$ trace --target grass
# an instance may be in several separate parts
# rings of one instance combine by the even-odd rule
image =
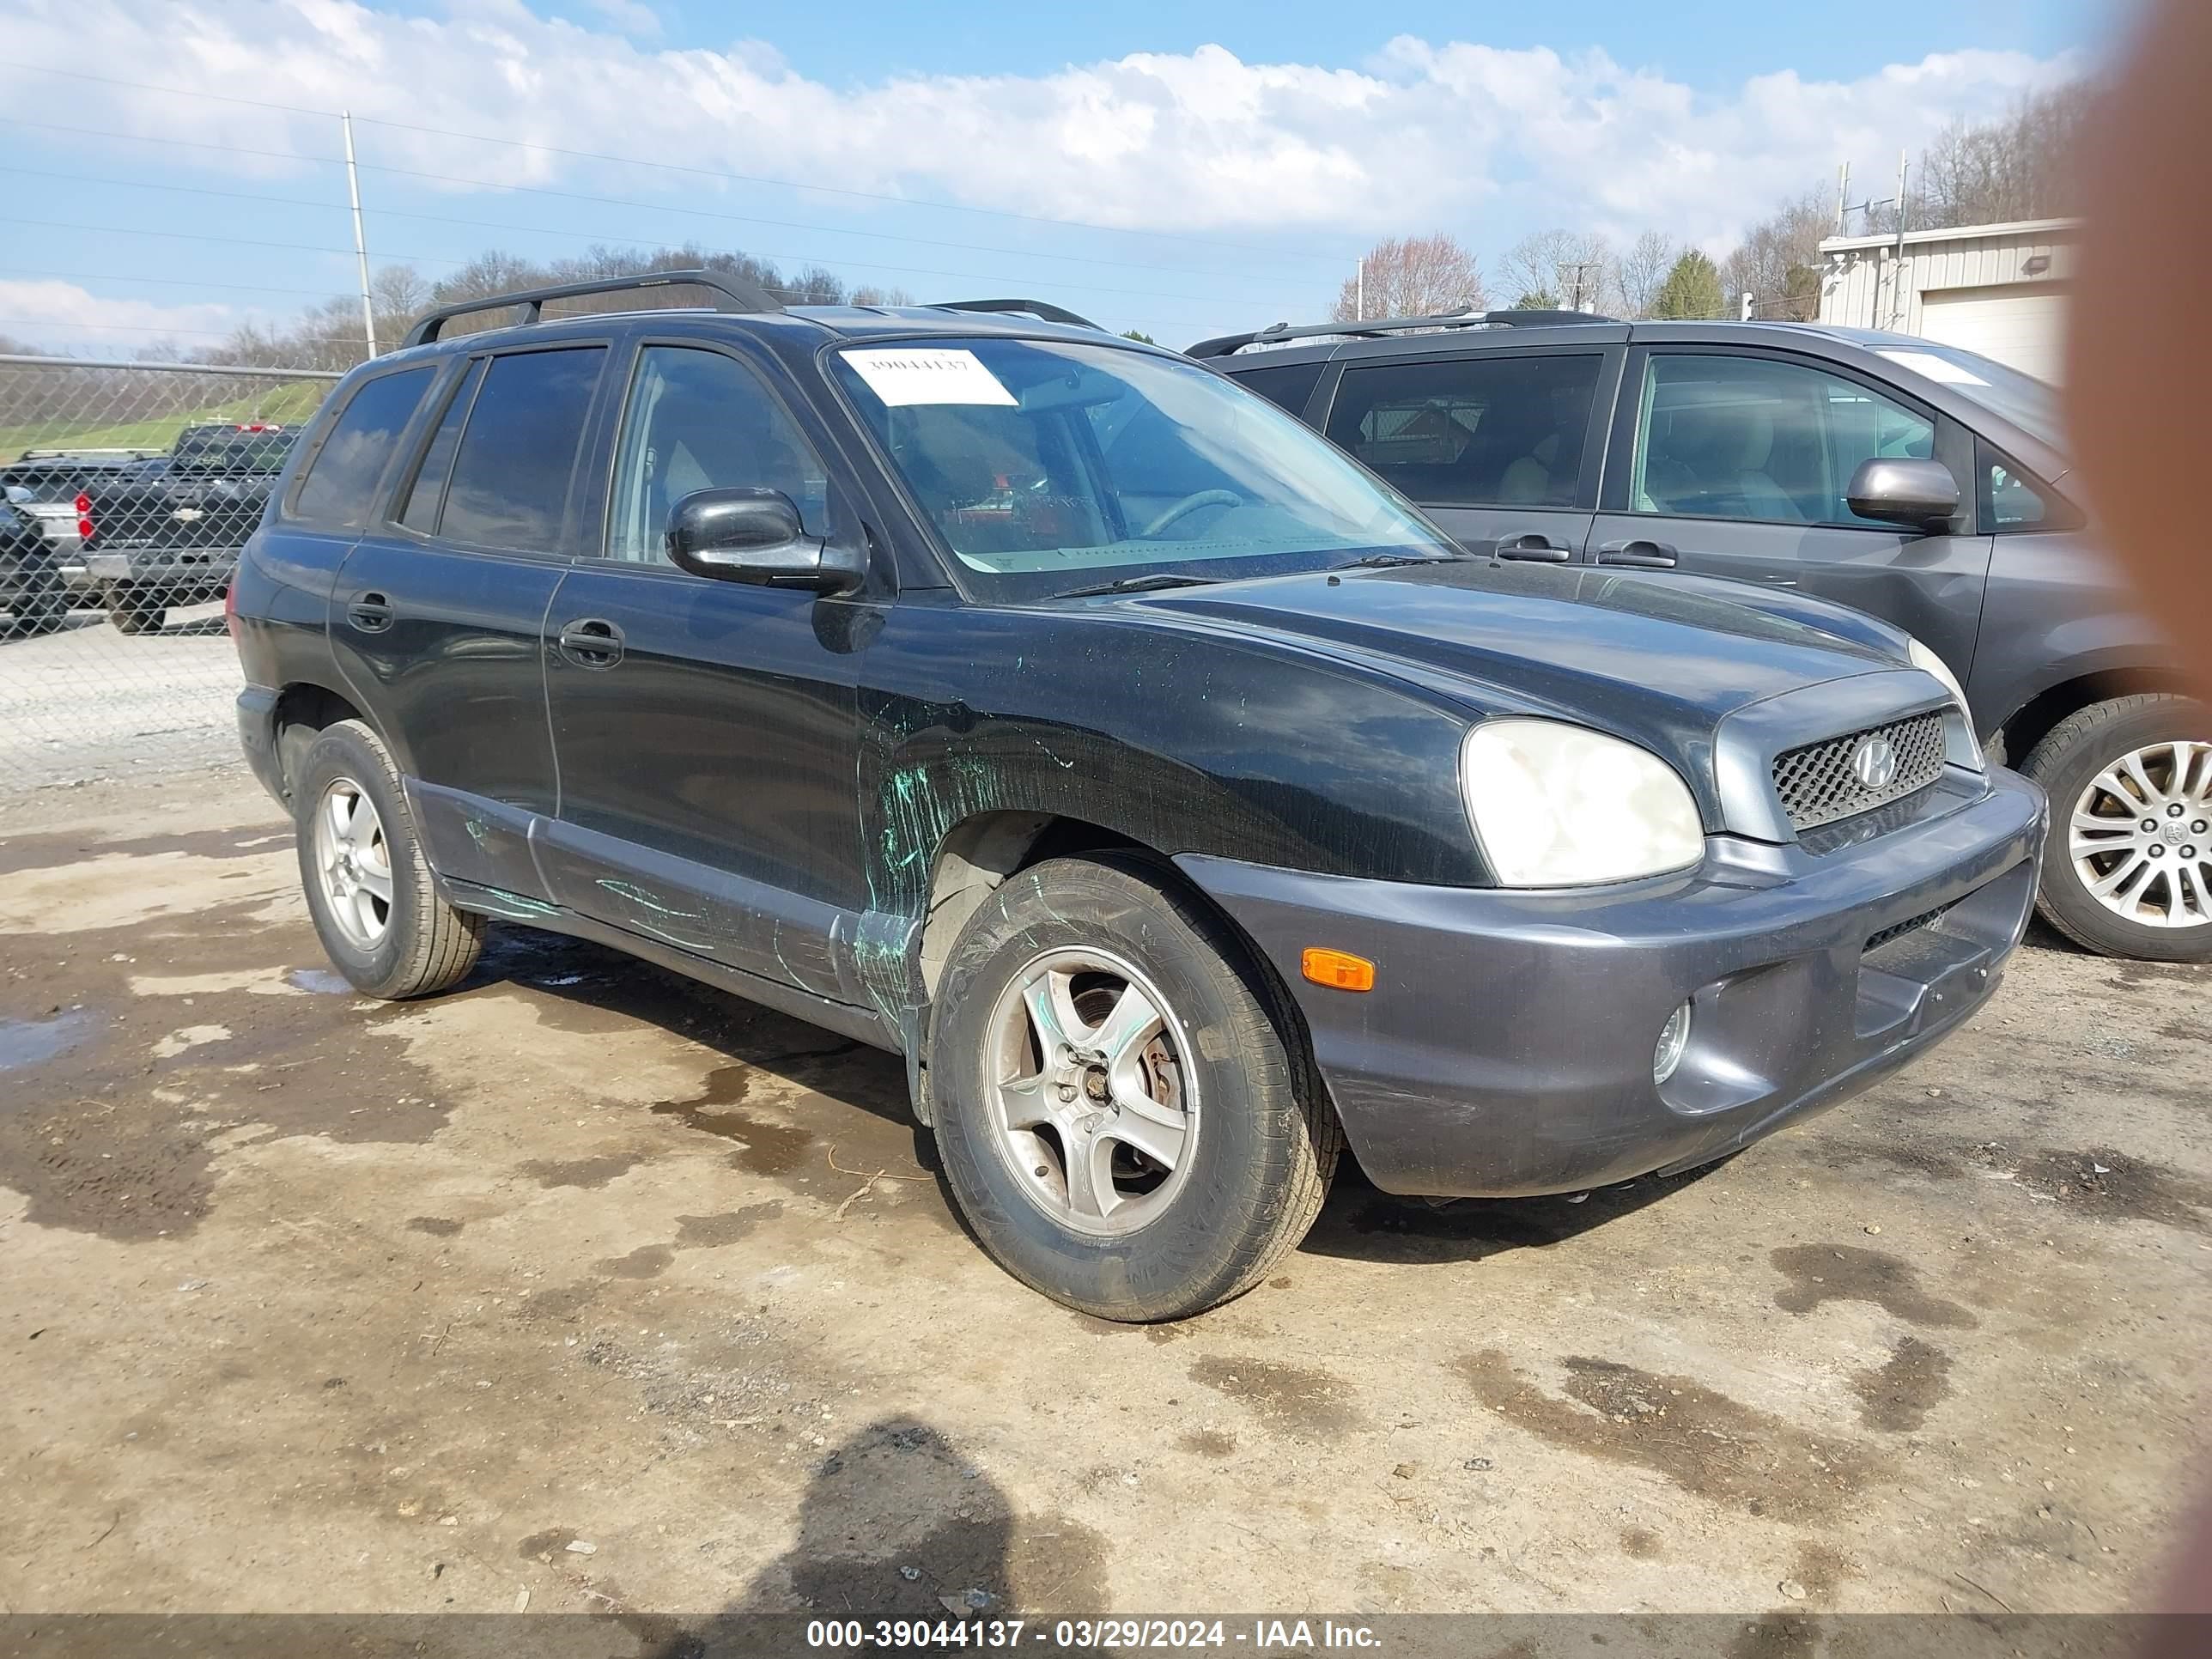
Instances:
[[[317,380],[273,383],[225,402],[210,404],[168,415],[118,422],[52,420],[33,423],[0,426],[0,459],[14,459],[28,448],[132,448],[166,452],[183,428],[192,424],[261,421],[295,427],[312,416],[333,383]],[[0,380],[0,399],[4,399],[5,382]]]

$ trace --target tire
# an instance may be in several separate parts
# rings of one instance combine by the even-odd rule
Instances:
[[[314,926],[334,966],[363,995],[396,1000],[435,994],[464,980],[481,955],[485,920],[448,905],[436,891],[394,763],[380,738],[360,720],[343,720],[325,728],[308,747],[291,784],[302,884]],[[347,834],[338,832],[339,808],[343,807]],[[389,897],[378,898],[379,881]],[[374,818],[359,817],[364,805]]]
[[[1171,874],[1141,857],[1114,854],[1048,861],[1006,880],[963,929],[940,984],[930,1055],[939,1152],[952,1192],[981,1243],[1013,1276],[1061,1304],[1106,1319],[1141,1323],[1188,1316],[1240,1295],[1304,1237],[1320,1210],[1341,1147],[1340,1132],[1310,1063],[1287,998],[1222,923],[1174,887]],[[1068,996],[1056,1023],[1093,1053],[1115,1052],[1135,1069],[1092,1066],[1056,1073],[1043,1062],[1036,1016],[1022,989],[1033,978],[1048,988],[1062,973]],[[1077,1164],[1105,1174],[1097,1202],[1079,1204],[1064,1151],[1087,1145],[1104,1161]],[[1108,1036],[1109,1009],[1137,1034],[1157,1026],[1157,1035],[1123,1045]],[[1173,1162],[1148,1164],[1123,1135],[1135,1136]],[[1036,1067],[1034,1093],[1013,1085],[1003,1104],[1000,1079],[1025,1077]],[[1012,1120],[1048,1113],[1057,1117],[1015,1129]]]
[[[27,634],[37,635],[54,633],[67,624],[70,606],[65,586],[58,574],[48,570],[15,605],[15,616],[19,628]]]
[[[2051,797],[2052,825],[2037,908],[2051,927],[2089,951],[2114,957],[2189,963],[2212,961],[2212,709],[2178,696],[2145,693],[2091,705],[2059,723],[2037,744],[2021,769]],[[2118,880],[2110,901],[2093,890],[2096,882]]]
[[[107,597],[109,619],[119,633],[134,635],[157,633],[165,626],[167,606],[150,596],[142,596],[126,586],[109,589]]]

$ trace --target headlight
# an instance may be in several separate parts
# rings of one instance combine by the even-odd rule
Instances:
[[[1580,885],[1657,874],[1696,865],[1704,854],[1703,825],[1695,803],[1683,779],[1656,757],[1630,744],[1576,726],[1542,720],[1503,719],[1481,723],[1470,732],[1462,749],[1462,781],[1471,823],[1498,881],[1516,888]]]
[[[1966,757],[1954,757],[1978,772],[1984,767],[1972,714],[1961,683],[1937,653],[1917,638],[1908,638],[1908,655],[1912,665],[1933,676],[1946,688],[1956,703],[1966,723]]]

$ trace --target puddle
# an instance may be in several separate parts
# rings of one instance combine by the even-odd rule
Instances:
[[[351,994],[354,988],[340,975],[330,969],[295,968],[286,974],[287,981],[300,990],[318,994]]]
[[[81,1008],[73,1008],[42,1020],[0,1019],[0,1072],[22,1069],[45,1063],[81,1042],[93,1026],[93,1015]]]

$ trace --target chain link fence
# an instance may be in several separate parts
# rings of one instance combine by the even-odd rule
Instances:
[[[21,791],[206,765],[235,753],[233,701],[240,680],[220,608],[238,550],[258,523],[270,486],[337,373],[0,355],[0,800]]]

